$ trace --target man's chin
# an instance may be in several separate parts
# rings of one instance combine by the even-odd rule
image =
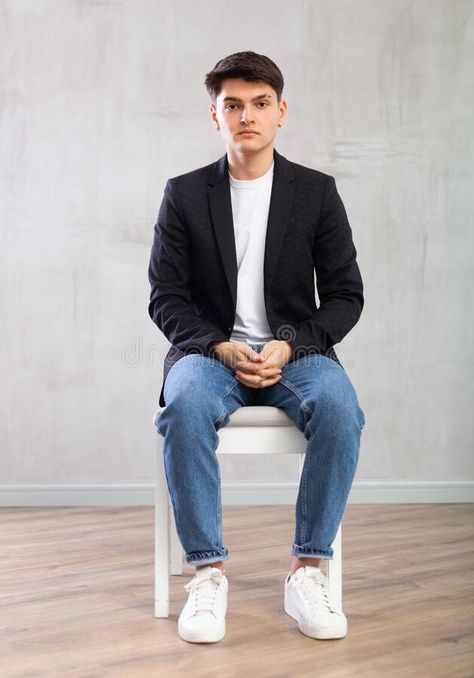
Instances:
[[[229,145],[231,149],[237,151],[242,154],[247,154],[251,155],[259,152],[263,150],[268,144],[258,136],[249,143],[248,140],[243,140],[242,142],[237,138],[236,142]]]

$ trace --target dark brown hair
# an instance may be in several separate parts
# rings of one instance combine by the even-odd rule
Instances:
[[[212,71],[207,74],[204,83],[209,94],[214,104],[222,88],[222,82],[228,78],[239,78],[249,81],[255,81],[260,80],[265,82],[271,86],[276,92],[278,102],[280,102],[284,83],[283,76],[280,70],[277,66],[271,59],[264,55],[258,54],[252,51],[243,51],[228,56],[217,62]]]

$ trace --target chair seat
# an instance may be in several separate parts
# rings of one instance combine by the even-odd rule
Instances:
[[[269,406],[253,406],[243,406],[234,411],[231,415],[227,427],[250,427],[283,426],[294,427],[293,421],[288,417],[284,411],[278,408]],[[158,409],[155,413],[153,420],[155,426],[164,407]]]

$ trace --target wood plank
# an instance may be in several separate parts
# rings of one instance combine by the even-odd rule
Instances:
[[[0,537],[2,548],[0,571],[0,675],[4,678],[80,678],[101,676],[142,677],[179,675],[262,676],[286,677],[322,675],[326,678],[388,678],[401,675],[405,678],[471,678],[474,674],[474,585],[473,566],[474,508],[471,504],[347,505],[343,523],[343,607],[348,619],[348,635],[343,640],[319,641],[304,636],[283,610],[283,584],[290,565],[290,551],[294,533],[294,506],[223,507],[224,543],[230,551],[226,567],[230,582],[226,637],[218,644],[189,644],[177,637],[177,618],[187,596],[184,587],[195,569],[184,562],[184,576],[171,578],[171,616],[167,619],[153,618],[153,507],[122,508],[0,508]]]

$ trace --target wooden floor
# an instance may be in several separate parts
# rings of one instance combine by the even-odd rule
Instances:
[[[293,506],[223,507],[224,544],[230,551],[226,566],[229,582],[226,638],[215,644],[190,644],[177,637],[177,618],[187,596],[184,586],[195,570],[185,562],[183,577],[172,576],[171,613],[167,620],[153,617],[153,508],[22,508],[0,509],[0,677],[88,678],[114,676],[122,678],[196,676],[292,678],[298,676],[369,678],[450,678],[474,676],[473,569],[474,506],[470,504],[347,505],[343,519],[343,608],[348,619],[348,634],[344,639],[320,641],[301,635],[294,621],[283,612],[283,585],[289,566],[294,527]]]

